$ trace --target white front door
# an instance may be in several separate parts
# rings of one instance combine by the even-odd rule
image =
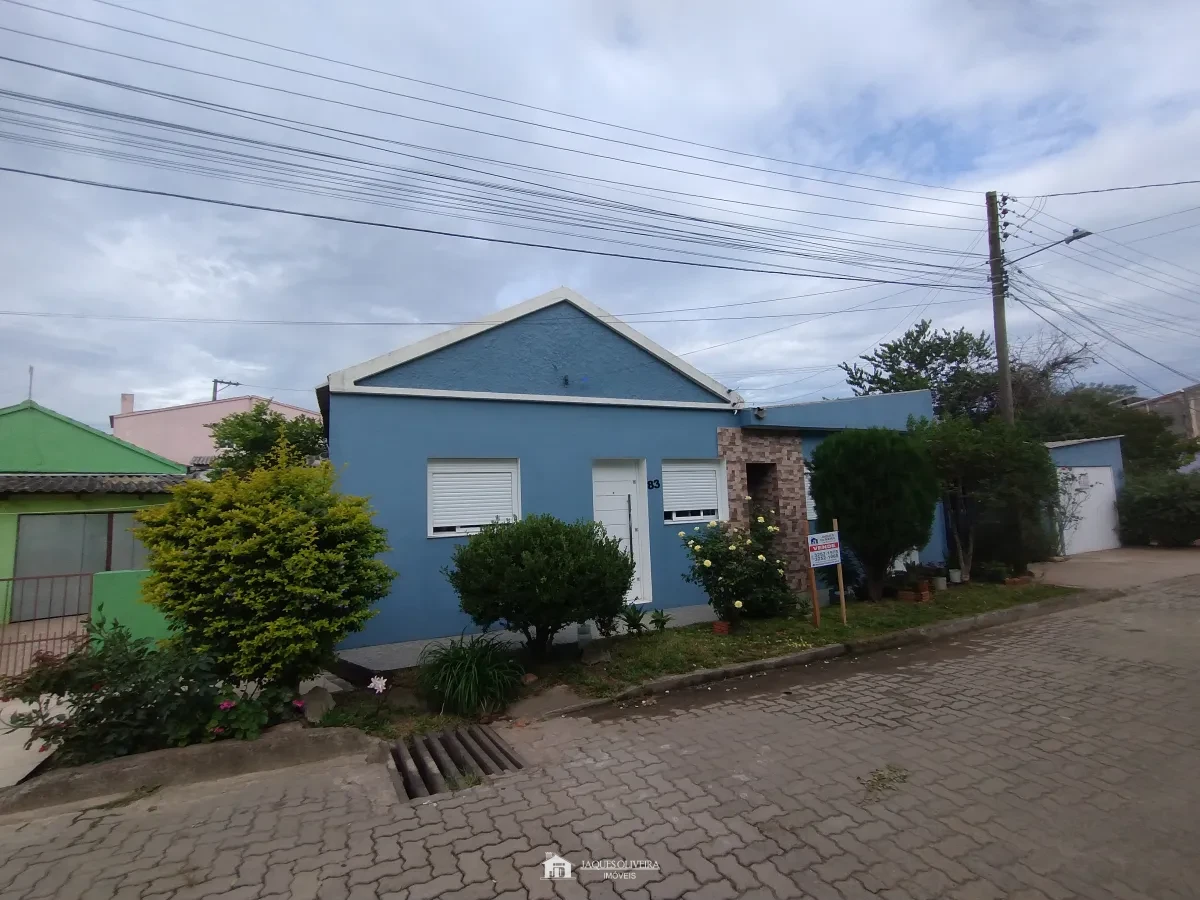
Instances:
[[[1064,533],[1064,553],[1070,555],[1120,547],[1116,501],[1116,487],[1112,467],[1063,467],[1059,470],[1071,479],[1062,481],[1067,509]]]
[[[651,601],[648,552],[649,527],[647,518],[646,483],[642,461],[635,460],[598,460],[593,463],[592,475],[593,485],[594,519],[602,524],[609,536],[617,538],[623,550],[632,555],[635,565],[635,573],[627,601],[631,603],[647,603]]]

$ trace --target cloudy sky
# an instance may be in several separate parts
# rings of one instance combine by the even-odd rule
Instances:
[[[1013,339],[1047,340],[1056,326],[1100,353],[1088,380],[1133,382],[1147,395],[1199,380],[1200,185],[1055,197],[1047,194],[1199,178],[1194,149],[1200,141],[1200,12],[1193,3],[1062,2],[756,3],[523,0],[426,4],[119,0],[125,6],[359,67],[355,68],[141,15],[98,0],[0,2],[0,165],[73,178],[404,226],[703,264],[699,266],[579,254],[232,208],[1,172],[0,406],[25,398],[31,364],[35,400],[99,427],[131,391],[140,408],[206,399],[214,377],[242,382],[248,391],[307,406],[324,376],[458,321],[467,321],[565,283],[759,403],[848,394],[836,367],[926,316],[940,326],[990,330],[983,191],[1009,194],[1007,253],[1012,260],[1082,227],[1097,235],[1022,262],[1008,316]],[[409,324],[240,324],[229,320],[392,323]]]

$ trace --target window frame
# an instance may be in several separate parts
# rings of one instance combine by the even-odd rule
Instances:
[[[519,458],[469,457],[431,457],[426,460],[427,530],[427,538],[456,538],[479,533],[481,526],[455,526],[455,531],[434,531],[434,495],[433,482],[435,473],[452,473],[459,470],[465,465],[477,467],[479,471],[500,472],[510,474],[512,478],[512,516],[514,521],[521,519],[521,474]]]
[[[104,572],[123,571],[145,571],[146,565],[139,569],[126,569],[114,568],[114,544],[118,531],[116,517],[128,515],[131,519],[142,507],[120,509],[76,510],[37,512],[22,512],[17,515],[13,560],[13,572],[18,570],[21,557],[21,520],[26,519],[46,519],[52,517],[104,517],[105,523],[104,554],[104,567],[90,571],[77,571],[69,573],[57,573],[63,575],[90,575]],[[129,531],[131,563],[137,559],[139,547],[141,556],[144,561],[149,552],[135,534],[137,523],[131,522],[130,527],[122,530]],[[26,575],[21,577],[58,577],[49,575]]]
[[[672,458],[660,460],[660,477],[662,485],[663,525],[668,526],[683,524],[704,523],[710,521],[728,521],[728,497],[727,464],[725,458]],[[713,465],[716,475],[717,505],[713,514],[707,514],[708,507],[698,510],[677,511],[668,509],[666,499],[667,467],[680,464],[698,464]],[[678,516],[677,512],[690,513]],[[667,519],[669,513],[672,517]]]

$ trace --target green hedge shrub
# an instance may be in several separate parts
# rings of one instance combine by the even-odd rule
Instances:
[[[530,515],[516,522],[490,524],[454,550],[451,564],[442,571],[459,596],[461,609],[485,630],[497,623],[524,636],[531,656],[544,658],[555,634],[567,625],[592,619],[611,623],[621,613],[634,576],[634,560],[621,549],[618,539],[609,537],[600,523],[584,519],[570,524],[549,515]]]
[[[838,517],[842,542],[852,547],[864,570],[868,598],[875,601],[882,599],[884,583],[893,560],[910,549],[923,547],[930,539],[940,485],[925,447],[908,433],[879,428],[845,430],[829,436],[816,447],[812,460],[812,493],[817,506],[822,530],[832,527],[832,519]]]
[[[1200,539],[1200,473],[1187,474],[1169,472],[1128,476],[1118,498],[1118,511],[1120,522],[1120,535],[1123,543],[1137,545],[1155,544],[1171,547],[1189,546]]]
[[[271,465],[240,476],[230,473],[214,481],[190,480],[174,490],[170,502],[140,511],[137,534],[149,552],[150,575],[142,586],[146,600],[164,612],[173,631],[202,653],[211,655],[222,678],[297,687],[300,681],[316,674],[332,660],[334,647],[350,633],[360,630],[373,614],[372,605],[387,594],[395,573],[375,557],[386,550],[385,531],[374,524],[367,499],[337,493],[332,465],[299,466],[284,444]]]

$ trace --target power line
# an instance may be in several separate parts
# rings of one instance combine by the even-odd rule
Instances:
[[[1140,351],[1074,307],[1067,301],[1059,297],[1026,274],[1026,280],[1037,286],[1045,293],[1071,312],[1093,332],[1099,336],[1106,337],[1129,352],[1174,374],[1190,381],[1197,381],[1194,377]]]
[[[825,259],[841,265],[852,260],[857,266],[895,271],[901,274],[932,269],[951,269],[955,267],[868,254],[855,257],[814,252],[788,242],[786,246],[770,243],[763,245],[762,229],[750,229],[758,244],[748,244],[744,240],[708,232],[683,231],[673,228],[664,231],[662,227],[592,214],[583,218],[572,212],[568,213],[560,207],[531,206],[507,202],[500,205],[485,199],[483,206],[511,218],[563,222],[601,231],[620,231],[658,236],[693,243],[709,244],[759,252],[796,254],[815,259]],[[226,170],[206,168],[189,163],[168,162],[148,157],[0,132],[0,138],[135,163],[156,168],[164,168],[232,180],[263,184],[296,192],[364,201],[377,205],[408,209],[419,208],[408,204],[379,202],[379,190],[389,196],[399,190],[394,183],[350,176],[341,171],[309,166],[299,166],[301,182],[256,175],[236,175]],[[216,159],[224,161],[224,151],[169,140],[162,152],[180,154],[189,159]],[[254,170],[263,169],[294,175],[287,162],[233,153],[234,163]],[[453,202],[438,200],[437,205],[447,208],[473,209],[481,200],[471,200],[469,195],[450,193],[450,197],[459,199]],[[334,176],[336,190],[309,190],[313,172]],[[40,129],[47,128],[57,133],[82,134],[76,131],[0,116],[0,121],[8,121]],[[605,238],[595,238],[602,241],[707,256],[713,255]],[[677,217],[688,223],[709,224],[737,230],[737,226],[719,221],[693,217]],[[498,224],[510,224],[488,219],[439,211],[434,214]],[[156,148],[156,145],[121,139],[116,142],[135,146]],[[523,225],[515,227],[558,234],[563,232]],[[371,189],[366,192],[344,188],[347,183],[354,186],[362,184]],[[416,190],[417,202],[427,204],[434,201],[420,198],[424,191]],[[100,129],[105,132],[115,132],[128,137],[132,133],[111,129]],[[329,182],[327,178],[317,178],[322,187]],[[111,138],[101,137],[94,139],[112,142]],[[470,201],[465,207],[462,200]]]
[[[571,180],[582,180],[611,186],[616,190],[629,193],[630,186],[677,196],[711,200],[724,203],[864,222],[953,231],[975,231],[964,226],[944,225],[873,218],[816,210],[797,210],[791,207],[714,196],[626,182],[501,160],[426,146],[245,109],[95,76],[30,61],[0,55],[0,60],[119,89],[154,97],[263,124],[415,159],[436,165],[507,179],[518,183],[535,185],[544,188],[548,186],[440,160],[428,158],[393,148],[404,147],[460,158],[485,162],[500,166],[538,172]],[[863,236],[859,233],[808,225],[817,230]],[[360,138],[388,145],[384,147],[350,139]],[[424,173],[431,177],[446,178],[438,173]],[[712,209],[702,204],[686,203]]]
[[[1122,186],[1066,192],[1049,193],[1036,195],[1040,197],[1050,198],[1127,191],[1140,190],[1154,188],[1170,187],[1200,184],[1200,179],[1193,180],[1183,180],[1171,182],[1142,184],[1140,185]]]
[[[973,203],[858,185],[847,184],[829,179],[783,172],[678,151],[674,151],[637,142],[623,140],[500,114],[413,94],[401,92],[279,64],[260,59],[174,39],[56,10],[52,10],[19,0],[3,0],[10,4],[132,35],[291,73],[424,103],[558,132],[684,158],[758,172],[769,172],[787,177],[818,182],[856,190],[862,190],[936,202],[974,207]]]
[[[1195,211],[1200,210],[1200,206],[1193,206],[1187,208],[1168,213],[1139,220],[1134,222],[1116,226],[1107,229],[1103,229],[1094,233],[1106,233],[1131,227]]]
[[[366,72],[491,101],[611,128],[626,132],[749,158],[759,159],[804,168],[952,192],[975,194],[977,191],[930,184],[909,180],[805,163],[737,150],[671,136],[565,112],[404,75],[304,51],[203,26],[107,0],[94,0],[103,5],[199,31],[258,46]]]
[[[290,96],[484,136],[645,168],[702,178],[766,190],[901,211],[914,214],[959,219],[974,220],[974,216],[917,209],[816,193],[672,167],[524,138],[407,114],[262,83],[142,57],[0,25],[0,30],[33,38],[171,70],[278,93]],[[9,60],[23,64],[22,60]]]
[[[0,310],[0,316],[65,319],[194,324],[271,326],[316,326],[320,327],[341,326],[367,327],[406,326],[411,327],[480,325],[491,324],[484,320],[437,320],[423,321],[367,320],[349,321],[341,320],[247,319],[209,317],[160,316],[136,314],[120,314],[33,310]],[[870,309],[841,309],[767,314],[676,318],[672,319],[634,319],[630,324],[672,324],[715,321],[730,321],[824,316],[881,310],[908,309],[928,304],[920,303],[895,306],[874,307]],[[943,304],[966,302],[972,298],[938,301]],[[600,319],[606,322],[620,321],[616,314]],[[621,316],[644,315],[648,313],[632,313]],[[556,325],[552,321],[545,325]]]
[[[712,264],[695,261],[643,256],[583,248],[578,248],[455,232],[391,223],[374,222],[346,217],[195,196],[186,194],[70,177],[0,165],[0,171],[130,193],[193,201],[228,207],[348,224],[364,225],[392,230],[493,243],[591,255],[723,270],[822,278],[878,284],[909,285],[915,287],[929,286],[924,284],[897,280],[868,278],[822,273],[807,273],[798,271]]]

